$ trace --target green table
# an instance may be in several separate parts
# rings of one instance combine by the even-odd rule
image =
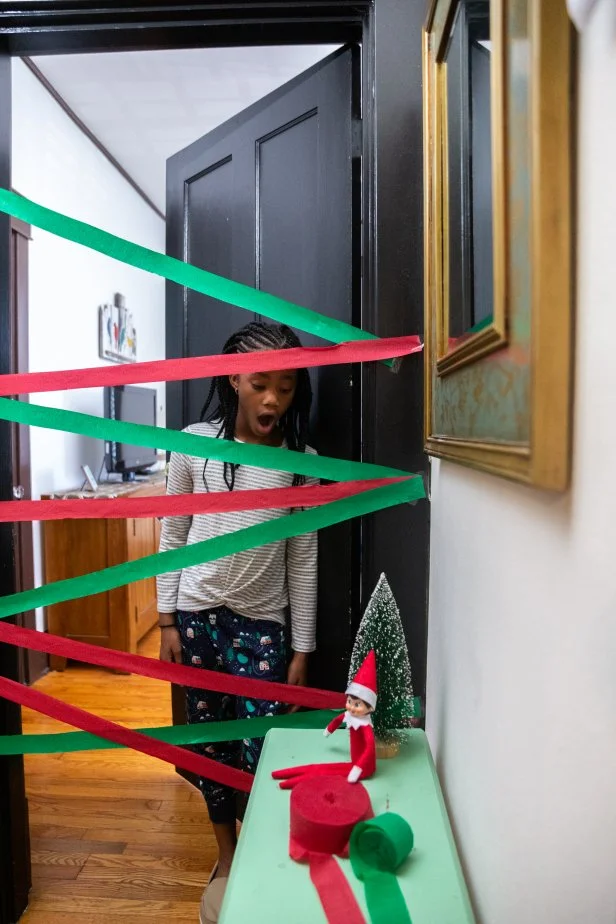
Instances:
[[[290,791],[281,791],[271,776],[271,770],[312,762],[349,760],[348,732],[342,730],[326,740],[321,731],[275,729],[268,733],[245,817],[220,919],[220,924],[323,924],[326,920],[316,892],[311,883],[307,865],[295,863],[288,855]],[[409,821],[414,832],[415,846],[409,858],[399,870],[398,878],[409,908],[412,924],[473,924],[474,920],[436,773],[425,734],[421,729],[408,730],[398,757],[378,762],[377,775],[366,782],[375,815],[388,810],[399,814]],[[348,860],[339,861],[368,920],[362,885],[354,876]]]

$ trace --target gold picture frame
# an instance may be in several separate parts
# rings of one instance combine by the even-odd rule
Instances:
[[[433,0],[423,35],[424,97],[425,284],[425,441],[427,453],[546,489],[565,490],[569,482],[572,374],[571,195],[571,29],[564,0],[490,0],[493,311],[484,325],[450,345],[449,240],[448,110],[445,50],[460,0]]]

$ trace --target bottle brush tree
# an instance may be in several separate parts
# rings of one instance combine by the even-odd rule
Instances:
[[[385,574],[381,575],[367,606],[359,626],[352,653],[349,672],[350,683],[368,653],[372,648],[376,655],[378,695],[376,708],[372,717],[376,737],[386,742],[396,737],[395,730],[411,726],[414,715],[414,699],[411,672],[406,643],[398,607]]]

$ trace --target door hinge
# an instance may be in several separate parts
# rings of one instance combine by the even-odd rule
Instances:
[[[363,151],[363,121],[360,119],[354,119],[351,123],[351,154],[352,158],[361,158]]]

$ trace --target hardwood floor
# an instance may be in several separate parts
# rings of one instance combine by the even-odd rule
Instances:
[[[202,889],[216,857],[215,844],[201,795],[163,762],[126,750],[25,757],[32,847],[33,886],[29,908],[21,920],[26,924],[121,924],[133,918],[155,922],[196,922]],[[158,681],[71,664],[64,673],[51,673],[36,684],[37,689],[130,727],[171,724],[169,686]],[[24,733],[68,730],[67,726],[24,709]],[[158,632],[155,628],[143,641],[139,652],[149,656],[157,656]]]

